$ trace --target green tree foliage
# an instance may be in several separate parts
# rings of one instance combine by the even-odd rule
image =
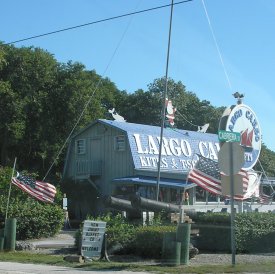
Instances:
[[[37,172],[42,178],[52,164],[53,166],[47,180],[58,179],[61,173],[65,157],[67,141],[69,136],[96,119],[101,118],[111,118],[108,109],[113,108],[129,122],[140,123],[160,126],[163,103],[163,93],[166,85],[164,77],[155,80],[148,85],[148,91],[138,90],[133,93],[118,90],[113,82],[107,78],[103,78],[94,71],[86,70],[83,64],[76,62],[58,63],[52,54],[42,49],[31,47],[18,48],[0,44],[0,166],[12,166],[15,157],[19,158],[17,168]],[[211,105],[209,101],[199,99],[194,92],[187,91],[182,82],[177,82],[172,79],[167,80],[167,96],[177,110],[175,114],[175,126],[178,128],[197,131],[198,127],[208,123],[210,124],[208,132],[217,133],[219,121],[225,107],[217,108]],[[275,176],[274,160],[275,154],[263,145],[260,161],[269,176]]]
[[[172,79],[168,79],[167,84],[167,98],[172,101],[173,106],[176,108],[175,119],[175,127],[188,130],[198,130],[198,126],[202,126],[207,123],[210,124],[208,132],[216,133],[218,129],[219,118],[220,118],[224,108],[216,108],[211,105],[209,101],[201,100],[197,97],[195,93],[186,90],[186,88],[181,81],[176,82]],[[153,98],[154,98],[158,105],[163,105],[163,92],[166,87],[166,83],[165,78],[159,78],[161,79],[156,79],[153,83],[148,85],[148,93],[152,94]],[[158,126],[160,124],[159,119],[155,122]],[[158,113],[162,113],[160,107],[158,107]]]
[[[262,147],[261,152],[258,163],[256,164],[255,169],[261,172],[264,172],[263,176],[265,177],[265,175],[269,177],[275,177],[275,153],[269,149],[267,148],[265,144],[263,144]]]
[[[62,165],[66,148],[66,141],[68,136],[95,119],[104,117],[107,112],[107,106],[113,105],[118,91],[114,84],[108,79],[104,79],[92,71],[87,71],[82,64],[69,62],[65,64],[59,64],[51,54],[39,48],[17,48],[10,46],[0,45],[0,115],[1,128],[0,135],[0,164],[11,166],[16,155],[18,159],[18,168],[37,171],[43,176],[52,163],[55,163],[52,174],[62,171]],[[64,149],[56,160],[55,159],[63,145]]]
[[[34,238],[46,237],[54,235],[60,230],[64,222],[64,214],[60,204],[60,199],[56,199],[57,203],[55,204],[50,204],[39,202],[34,198],[29,196],[16,186],[11,184],[12,168],[6,167],[0,167],[0,229],[3,228],[6,214],[8,218],[16,218],[17,222],[17,226],[16,231],[18,240]],[[9,202],[7,201],[9,196]]]
[[[155,125],[159,125],[161,120],[160,121],[161,113],[161,107],[160,100],[156,99],[154,93],[146,92],[140,89],[132,94],[124,94],[124,96],[119,96],[121,97],[119,102],[117,102],[119,113],[121,113],[128,122],[144,124]]]

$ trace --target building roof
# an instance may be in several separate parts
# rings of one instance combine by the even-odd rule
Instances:
[[[136,132],[142,134],[156,135],[160,135],[160,130],[162,129],[158,126],[149,125],[123,122],[113,120],[99,119],[98,122],[117,128],[122,130],[125,132],[132,132],[130,133]],[[191,139],[193,138],[197,139],[210,141],[217,142],[218,139],[217,134],[205,133],[174,128],[164,128],[163,135],[166,137],[172,137],[174,138],[183,136]]]
[[[198,154],[217,160],[219,145],[218,138],[216,134],[198,132],[172,128],[164,128],[163,133],[163,138],[164,146],[162,147],[161,166],[161,171],[164,172],[182,173],[186,174],[195,164],[198,159],[197,153]],[[133,160],[134,166],[136,170],[157,170],[160,138],[161,131],[160,127],[155,126],[108,120],[99,119],[98,122],[115,128],[123,131],[127,135]]]

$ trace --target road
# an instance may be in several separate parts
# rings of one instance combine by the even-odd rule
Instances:
[[[86,272],[91,273],[101,273],[101,272],[105,274],[114,274],[114,272],[122,274],[147,274],[150,272],[142,272],[120,271],[109,271],[101,270],[103,271],[98,270],[94,271],[81,269],[75,269],[67,267],[55,266],[48,265],[28,264],[19,263],[11,262],[0,262],[0,273],[3,274],[56,274],[60,274],[64,273],[69,274],[82,274]]]

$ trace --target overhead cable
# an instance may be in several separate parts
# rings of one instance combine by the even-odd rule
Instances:
[[[225,75],[229,86],[230,90],[232,90],[232,87],[231,82],[228,75],[223,59],[219,46],[217,42],[217,40],[215,36],[214,31],[212,27],[212,25],[207,11],[206,6],[204,2],[204,0],[202,0],[202,2],[204,9],[205,13],[209,26],[214,42],[220,59]]]
[[[8,45],[17,43],[42,37],[51,35],[67,31],[92,25],[104,22],[122,18],[124,17],[142,13],[148,12],[163,8],[169,7],[172,5],[170,4],[166,4],[168,5],[164,5],[146,9],[129,13],[124,14],[107,18],[83,24],[70,27],[57,30],[50,32],[49,32],[42,34],[36,35],[29,37],[2,44],[4,45]],[[180,1],[173,4],[176,5],[177,5],[193,1],[194,0],[183,0],[185,1]]]
[[[95,87],[91,93],[88,100],[85,104],[82,110],[82,111],[73,127],[62,146],[61,147],[56,155],[54,160],[50,166],[44,177],[42,181],[44,181],[53,167],[65,147],[65,146],[69,141],[76,128],[80,122],[84,114],[92,100],[95,93],[99,88],[103,80],[103,79],[107,72],[124,38],[129,28],[132,21],[133,17],[131,17],[114,51],[109,61],[106,66],[106,67],[102,75],[98,81]]]

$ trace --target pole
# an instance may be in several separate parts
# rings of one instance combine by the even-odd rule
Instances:
[[[172,0],[171,3],[170,21],[169,30],[168,43],[167,56],[166,65],[165,84],[165,90],[163,93],[163,101],[162,114],[161,126],[160,141],[159,148],[158,167],[157,184],[156,195],[156,199],[158,202],[159,198],[159,188],[160,176],[161,156],[162,152],[163,132],[165,119],[165,115],[166,101],[168,85],[168,69],[169,65],[170,47],[171,34],[172,24],[173,6],[173,2],[175,1]]]
[[[5,218],[5,222],[6,224],[7,214],[8,216],[8,211],[10,196],[11,192],[12,178],[13,178],[16,164],[17,158],[15,157],[13,168],[12,173],[11,179],[10,183],[8,196],[6,210]]]
[[[232,259],[232,264],[234,267],[235,263],[235,228],[234,221],[235,217],[234,198],[234,183],[233,164],[233,153],[232,142],[230,142],[230,164],[230,192],[231,196],[230,200],[231,204],[231,241]]]
[[[184,223],[184,214],[183,203],[183,199],[185,196],[185,188],[183,194],[184,195],[180,195],[180,204],[179,206],[180,210],[179,223]]]

